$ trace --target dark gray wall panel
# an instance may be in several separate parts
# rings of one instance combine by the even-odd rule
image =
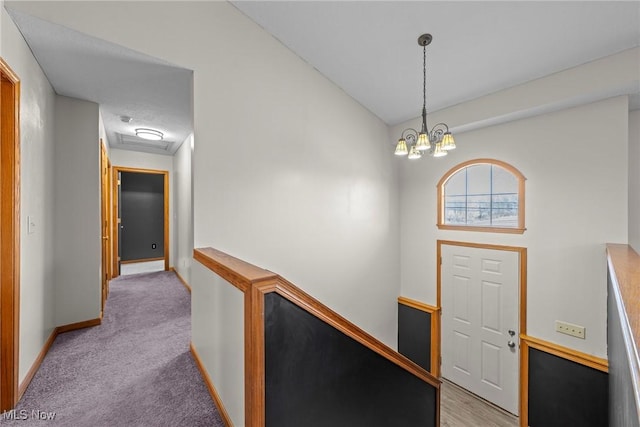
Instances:
[[[296,306],[276,293],[265,295],[265,313],[266,427],[423,427],[436,426],[436,388],[422,381],[386,359]]]
[[[398,305],[398,352],[407,357],[428,371],[431,371],[431,314],[400,303]]]
[[[604,427],[608,425],[608,378],[606,373],[533,348],[529,348],[529,426],[534,427],[566,427],[570,426],[591,427]]]
[[[121,214],[122,224],[120,241],[121,261],[127,261],[152,258],[160,258],[164,256],[164,176],[156,174],[122,172],[121,177]]]

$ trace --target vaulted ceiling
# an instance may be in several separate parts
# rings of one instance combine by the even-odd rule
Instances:
[[[388,124],[393,125],[418,116],[422,105],[422,48],[416,43],[420,34],[431,33],[434,41],[427,47],[427,109],[434,111],[535,79],[640,45],[640,1],[352,1],[348,2],[298,1],[285,2],[233,1],[234,5]]]
[[[422,103],[422,48],[416,43],[420,33],[431,33],[434,41],[427,48],[427,109],[434,111],[535,79],[640,45],[640,1],[511,1],[407,1],[232,1],[233,5],[390,126],[418,116]],[[192,130],[192,71],[39,19],[11,9],[11,1],[6,6],[58,94],[100,102],[111,145],[121,148],[172,154]],[[166,147],[145,147],[132,135],[135,127],[150,127],[165,132]],[[634,95],[632,108],[640,108],[639,88]],[[133,117],[131,124],[120,121],[122,115]]]

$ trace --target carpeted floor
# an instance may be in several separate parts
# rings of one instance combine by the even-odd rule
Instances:
[[[102,325],[59,335],[16,409],[15,417],[23,420],[6,421],[0,414],[0,425],[56,425],[75,427],[142,426],[212,426],[217,427],[223,424],[189,351],[190,331],[190,295],[172,272],[157,272],[122,277],[112,280]],[[55,418],[51,421],[37,419],[37,411],[44,413],[55,412]]]

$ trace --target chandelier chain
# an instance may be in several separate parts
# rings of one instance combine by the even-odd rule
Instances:
[[[423,110],[426,110],[426,46],[423,46]]]

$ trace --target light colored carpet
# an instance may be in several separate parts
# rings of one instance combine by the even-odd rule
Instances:
[[[102,325],[59,335],[16,409],[16,416],[26,415],[26,419],[13,421],[0,420],[0,424],[26,426],[54,425],[79,427],[124,426],[202,426],[217,427],[223,424],[189,351],[190,333],[190,296],[173,272],[158,272],[117,278],[111,282],[111,292],[105,308],[105,315]],[[55,412],[54,421],[37,420],[33,411]]]

